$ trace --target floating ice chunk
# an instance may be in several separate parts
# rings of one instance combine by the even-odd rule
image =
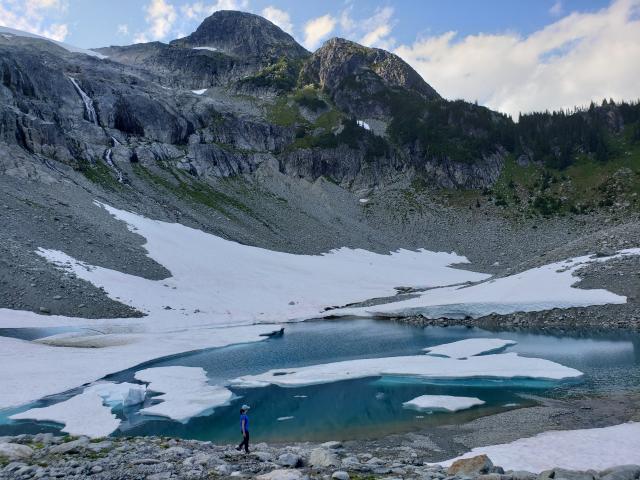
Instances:
[[[482,405],[486,402],[474,397],[463,397],[443,395],[423,395],[403,403],[403,407],[416,410],[432,410],[436,411],[441,410],[453,412],[470,408],[474,406]]]
[[[482,354],[491,353],[495,353],[509,346],[515,345],[518,342],[492,338],[472,338],[422,349],[429,355],[461,359]]]
[[[219,50],[215,47],[205,46],[199,46],[197,47],[193,47],[193,49],[198,50],[204,50],[215,51]]]
[[[284,417],[279,417],[278,416],[277,421],[284,421],[291,420],[295,418],[294,416],[282,416]]]
[[[104,403],[111,406],[122,405],[126,407],[143,403],[146,395],[146,386],[138,384],[126,383],[98,383],[90,386],[85,389],[85,393],[90,392],[95,392],[102,398]]]
[[[371,130],[370,125],[366,122],[362,120],[357,120],[357,125],[365,129],[366,130]]]
[[[203,88],[205,89],[191,90],[194,94],[200,95],[204,94],[207,90],[207,88]]]
[[[107,436],[116,430],[120,426],[120,421],[111,411],[111,407],[104,406],[102,397],[96,391],[88,391],[62,402],[47,407],[31,409],[11,416],[10,420],[23,420],[50,421],[64,425],[62,431],[72,435],[82,435],[94,438]]]
[[[232,380],[232,384],[249,388],[266,386],[271,384],[283,387],[295,387],[327,383],[353,379],[384,376],[411,376],[435,379],[496,378],[530,378],[556,380],[580,377],[582,372],[545,359],[521,357],[515,353],[505,353],[492,355],[478,356],[468,360],[464,360],[423,355],[364,359],[353,360],[295,368],[271,370],[262,374],[246,376]]]
[[[640,423],[634,422],[603,428],[544,432],[536,436],[520,439],[510,443],[475,448],[462,456],[442,462],[441,465],[448,466],[458,459],[485,454],[497,465],[501,466],[506,470],[522,470],[536,473],[556,467],[579,471],[592,470],[599,471],[619,465],[640,464]]]
[[[216,407],[228,405],[233,396],[232,392],[223,386],[213,386],[208,384],[205,370],[199,367],[190,367],[172,366],[146,369],[136,372],[135,379],[149,383],[148,390],[163,394],[155,398],[162,402],[140,410],[141,414],[163,416],[184,423],[191,418],[210,411]]]

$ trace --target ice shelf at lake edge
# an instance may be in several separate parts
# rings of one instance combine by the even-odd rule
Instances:
[[[499,465],[506,470],[523,470],[537,473],[556,467],[583,471],[591,469],[600,471],[614,466],[632,464],[640,464],[640,423],[634,422],[602,428],[545,432],[532,437],[524,438],[509,443],[475,448],[464,455],[441,463],[444,467],[451,465],[455,460],[485,454],[490,458],[495,465]]]

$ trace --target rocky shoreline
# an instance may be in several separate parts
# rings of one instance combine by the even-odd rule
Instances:
[[[400,478],[434,480],[478,479],[483,480],[633,480],[640,478],[640,466],[629,465],[612,468],[599,472],[592,471],[580,472],[557,468],[539,474],[525,471],[505,471],[483,455],[455,462],[448,468],[426,462],[420,448],[398,447],[391,450],[372,450],[367,453],[352,451],[350,445],[335,441],[318,444],[298,444],[289,446],[256,444],[250,454],[239,453],[231,445],[215,445],[209,442],[160,437],[136,437],[89,440],[85,437],[76,438],[54,436],[50,433],[0,438],[0,479],[18,479],[91,478],[99,480],[141,479],[156,480],[174,479],[241,478],[256,478],[260,480],[298,480],[316,478],[342,480],[372,478]]]

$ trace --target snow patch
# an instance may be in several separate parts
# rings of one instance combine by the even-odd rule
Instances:
[[[494,353],[500,351],[509,346],[515,345],[518,342],[493,338],[471,338],[449,343],[423,349],[428,355],[437,356],[441,356],[450,358],[463,359],[468,357],[475,356],[485,353]]]
[[[64,425],[61,431],[78,436],[82,435],[94,438],[104,437],[109,435],[119,427],[120,421],[111,411],[110,407],[104,406],[102,397],[96,391],[88,391],[64,401],[47,407],[33,409],[10,416],[10,420],[23,420],[50,421]]]
[[[230,384],[248,388],[274,385],[285,387],[296,387],[328,383],[361,378],[387,376],[410,376],[433,379],[494,378],[528,378],[558,380],[581,377],[582,372],[545,359],[521,357],[515,353],[500,354],[480,356],[462,360],[424,355],[389,357],[351,360],[303,367],[271,370],[261,374],[245,376],[232,380]]]
[[[11,35],[21,37],[34,38],[47,41],[55,44],[73,53],[80,53],[101,59],[108,58],[106,56],[94,51],[73,46],[66,43],[54,40],[35,34],[11,28],[0,26],[0,33],[2,33],[4,38],[10,38]]]
[[[205,370],[199,367],[190,367],[172,366],[146,369],[136,372],[135,376],[137,380],[149,383],[148,390],[163,394],[153,398],[162,402],[140,410],[141,414],[166,417],[184,423],[193,417],[201,415],[206,412],[211,412],[213,408],[221,406],[228,405],[233,396],[233,392],[222,386],[212,386],[208,384]]]
[[[193,49],[198,50],[203,50],[214,51],[214,52],[219,50],[215,47],[205,46],[200,46],[196,47],[193,47]]]
[[[369,201],[369,199],[367,198],[361,198],[360,200],[359,198],[359,203],[364,204],[368,203]]]
[[[357,125],[365,129],[366,130],[371,130],[370,125],[366,122],[363,120],[357,120]]]
[[[438,318],[442,317],[461,319],[468,317],[477,318],[491,314],[505,315],[510,313],[549,310],[555,308],[583,307],[592,305],[619,304],[626,303],[626,297],[615,294],[603,289],[582,289],[573,287],[581,279],[573,274],[589,263],[602,262],[630,255],[640,255],[640,248],[621,250],[617,255],[602,258],[584,256],[549,264],[509,276],[484,281],[471,286],[453,286],[425,291],[416,297],[402,301],[367,307],[338,309],[330,311],[330,315],[359,316],[399,316],[420,314],[428,318]]]
[[[559,431],[548,431],[532,437],[520,439],[510,443],[475,448],[462,456],[442,462],[442,466],[449,466],[457,459],[468,458],[483,454],[487,454],[494,464],[502,466],[506,470],[523,470],[537,473],[556,467],[579,471],[592,470],[599,471],[619,465],[640,464],[640,423],[632,422],[603,428]]]
[[[416,410],[431,410],[435,411],[442,410],[450,412],[454,412],[470,408],[474,406],[482,405],[486,402],[474,397],[463,397],[443,395],[423,395],[403,403],[403,407]]]
[[[200,95],[204,94],[207,90],[207,88],[203,88],[205,89],[191,90],[194,94]]]

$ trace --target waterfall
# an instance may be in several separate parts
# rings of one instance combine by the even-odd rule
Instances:
[[[111,169],[117,174],[118,181],[119,183],[123,183],[123,175],[122,173],[117,167],[114,163],[112,159],[112,150],[113,149],[109,148],[105,151],[104,158],[105,161]]]
[[[68,77],[81,97],[84,103],[86,116],[88,121],[98,125],[97,116],[94,108],[92,99],[82,90],[76,80],[72,77]]]

